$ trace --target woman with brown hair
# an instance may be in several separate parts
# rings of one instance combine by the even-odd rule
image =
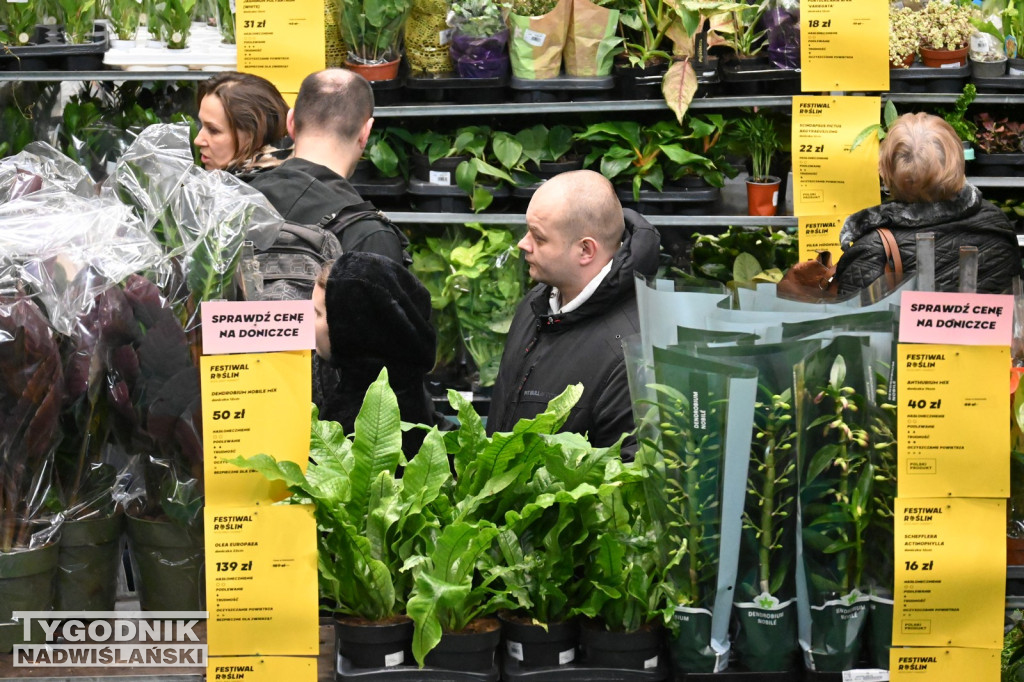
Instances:
[[[195,139],[204,168],[208,170],[226,170],[232,172],[247,172],[259,167],[278,164],[288,154],[275,147],[286,135],[286,118],[289,107],[277,89],[270,81],[252,74],[236,72],[223,72],[201,83],[198,89],[200,130]]]
[[[963,148],[953,128],[944,119],[926,113],[904,114],[892,125],[879,149],[879,174],[891,197],[890,201],[853,213],[846,220],[839,236],[843,253],[837,264],[831,287],[840,297],[866,287],[884,274],[888,258],[879,229],[888,228],[895,240],[905,275],[916,270],[916,235],[920,232],[933,232],[935,248],[935,290],[957,292],[959,283],[959,251],[961,246],[977,247],[979,255],[977,289],[978,293],[1002,293],[1010,290],[1013,278],[1021,274],[1021,256],[1013,226],[1000,209],[982,198],[980,191],[966,181]]]

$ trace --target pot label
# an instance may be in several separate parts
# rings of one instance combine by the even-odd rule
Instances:
[[[950,63],[941,64],[939,68],[947,69],[960,68],[964,65],[958,61]]]
[[[507,640],[506,643],[506,648],[508,655],[516,660],[520,661],[524,661],[522,644],[518,642]]]
[[[398,651],[396,652],[385,655],[384,662],[385,667],[394,667],[404,663],[404,651]]]
[[[774,206],[778,206],[778,199],[779,193],[777,189],[774,193],[773,191],[772,200],[772,205]]]
[[[529,29],[523,30],[523,39],[526,43],[535,47],[541,47],[544,45],[546,38],[546,34]]]
[[[654,656],[644,661],[644,670],[657,668],[658,664],[658,656]]]
[[[452,29],[448,28],[439,32],[438,36],[439,45],[443,46],[449,44],[451,39]]]
[[[558,660],[559,665],[564,665],[572,662],[575,658],[575,649],[570,649],[559,652]]]
[[[442,185],[446,186],[451,185],[451,173],[447,171],[429,171],[429,184],[436,185]]]

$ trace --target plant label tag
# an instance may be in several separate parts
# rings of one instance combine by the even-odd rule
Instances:
[[[953,63],[941,64],[939,68],[945,69],[962,68],[963,65],[958,62],[951,62]]]
[[[447,171],[429,171],[429,184],[436,185],[444,185],[446,186],[451,185],[451,173]]]
[[[26,4],[30,1],[28,0],[8,0],[8,3],[21,4]]]
[[[643,666],[645,670],[657,668],[658,664],[658,655],[653,657],[645,660]]]
[[[779,193],[777,189],[774,193],[773,191],[772,200],[772,205],[774,206],[778,206],[778,199]]]
[[[397,651],[397,652],[386,654],[384,658],[384,663],[385,667],[394,667],[404,663],[404,651]]]
[[[232,13],[236,13],[236,0],[229,0],[229,5],[231,14]]]
[[[984,53],[988,51],[988,39],[987,34],[973,34],[970,39],[970,52],[975,53]]]
[[[507,640],[506,642],[508,655],[516,660],[520,661],[520,662],[524,660],[523,653],[522,644],[518,642]]]
[[[575,658],[575,649],[570,649],[559,652],[558,660],[559,665],[564,665],[572,662]]]
[[[1019,76],[1024,75],[1024,69],[1009,68],[1008,73],[1013,76]]]
[[[448,28],[439,32],[439,45],[443,46],[449,44],[451,37],[452,29]]]
[[[544,45],[546,38],[546,34],[528,29],[523,32],[523,40],[530,45],[536,47],[540,47]]]
[[[855,669],[843,671],[842,676],[843,682],[887,682],[890,678],[889,671],[882,669]]]

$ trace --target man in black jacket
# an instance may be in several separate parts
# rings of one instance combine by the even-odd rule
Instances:
[[[528,233],[517,245],[525,255],[531,277],[539,283],[520,303],[512,323],[493,392],[487,424],[487,432],[509,431],[519,419],[536,416],[569,385],[583,383],[584,392],[562,429],[587,435],[594,446],[611,446],[625,433],[631,434],[624,446],[624,457],[630,459],[635,448],[634,425],[622,341],[639,330],[634,274],[654,275],[659,247],[659,233],[635,211],[623,210],[609,181],[594,171],[576,171],[562,174],[542,184],[532,198],[526,214]]]
[[[333,68],[317,72],[306,77],[302,83],[293,109],[289,111],[286,119],[288,132],[294,141],[294,157],[275,167],[253,175],[248,182],[263,194],[287,221],[310,225],[325,224],[328,218],[340,213],[355,212],[366,214],[363,218],[349,224],[343,220],[334,224],[346,224],[337,234],[344,252],[358,251],[376,253],[403,263],[408,240],[390,221],[386,220],[354,190],[346,178],[351,175],[366,145],[373,123],[373,91],[365,79],[349,70]]]

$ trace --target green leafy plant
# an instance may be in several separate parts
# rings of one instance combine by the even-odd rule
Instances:
[[[96,0],[58,0],[61,12],[61,20],[63,24],[66,43],[77,44],[90,42],[90,36],[94,29],[94,23],[96,16]]]
[[[694,234],[691,256],[691,275],[705,280],[709,279],[728,284],[733,281],[752,281],[758,273],[777,271],[779,275],[795,263],[797,256],[797,239],[784,230],[776,230],[766,227],[730,226],[721,234]]]
[[[223,43],[228,44],[235,44],[236,40],[236,21],[235,12],[231,9],[234,3],[230,0],[216,0],[217,12],[217,23]]]
[[[716,32],[720,34],[724,41],[725,45],[732,48],[737,56],[742,58],[755,56],[760,53],[765,46],[764,42],[767,30],[758,30],[762,18],[768,7],[768,0],[763,0],[753,4],[744,4],[725,12],[729,20],[725,25],[716,28]]]
[[[457,25],[460,32],[468,36],[476,38],[484,38],[492,36],[506,29],[503,11],[509,5],[495,0],[464,0],[452,2],[447,21],[450,26]]]
[[[522,16],[540,16],[551,12],[557,4],[559,0],[511,0],[510,8],[512,13]]]
[[[968,108],[976,98],[977,93],[976,86],[972,83],[968,83],[964,87],[962,92],[955,101],[952,109],[940,109],[937,113],[943,117],[946,122],[950,124],[961,140],[967,142],[973,142],[977,127],[975,123],[965,118]]]
[[[991,154],[1002,153],[1017,153],[1024,150],[1024,124],[1016,121],[1011,121],[1006,117],[997,119],[987,112],[982,112],[974,118],[978,127],[975,137],[975,144],[982,152]]]
[[[348,48],[350,61],[362,64],[379,64],[393,61],[401,57],[400,47],[403,28],[411,8],[411,0],[341,0],[341,27],[342,37]]]
[[[574,130],[567,125],[556,125],[550,128],[542,124],[538,124],[533,127],[521,130],[514,134],[502,131],[495,131],[492,136],[491,143],[494,156],[499,164],[514,180],[517,185],[524,186],[539,182],[534,173],[538,171],[541,163],[561,161],[572,152],[574,145]]]
[[[897,492],[897,406],[888,400],[885,374],[876,372],[876,403],[869,406],[868,434],[871,444],[870,459],[874,468],[874,478],[870,507],[870,522],[865,534],[865,544],[870,548],[866,570],[873,586],[891,595],[894,585],[894,522],[895,518],[894,503]]]
[[[134,40],[140,25],[144,5],[138,0],[109,0],[108,7],[108,15],[117,38],[121,40]]]
[[[750,179],[754,182],[764,182],[769,178],[772,160],[777,152],[784,148],[777,124],[774,118],[762,112],[738,119],[733,129],[735,138],[738,142],[741,149],[752,159],[752,173]]]
[[[0,5],[0,43],[11,46],[28,45],[31,41],[38,18],[36,9],[32,3],[15,3],[5,2]]]
[[[196,9],[196,0],[160,0],[154,3],[152,10],[155,14],[147,14],[147,21],[152,22],[159,19],[160,35],[167,43],[167,47],[171,49],[183,49],[187,46]]]
[[[999,47],[1006,51],[1004,56],[1011,57],[1016,57],[1019,50],[1018,44],[1024,34],[1024,0],[1003,0],[1001,9],[999,13],[1001,25],[997,26],[993,21],[975,16],[971,18],[972,25],[980,31],[993,36],[998,42]],[[1013,40],[1008,41],[1012,36]]]
[[[919,32],[913,9],[906,7],[900,7],[890,6],[889,13],[889,62],[891,67],[900,68],[910,68],[906,60],[918,52],[920,41]]]
[[[955,50],[967,47],[974,28],[971,21],[975,13],[973,5],[953,2],[929,2],[923,9],[917,12],[916,17],[918,21],[921,46],[937,50]]]
[[[858,133],[851,144],[851,151],[856,149],[867,139],[872,135],[876,135],[879,142],[885,138],[888,130],[895,122],[899,115],[892,100],[887,100],[883,110],[883,123],[869,125]]]
[[[408,177],[408,156],[403,141],[395,132],[395,128],[390,127],[381,129],[376,128],[372,130],[361,158],[370,161],[381,177],[392,178],[400,176]]]

